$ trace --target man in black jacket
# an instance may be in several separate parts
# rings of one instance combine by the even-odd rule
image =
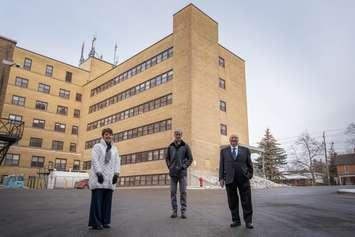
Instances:
[[[252,220],[252,209],[250,181],[253,175],[253,167],[250,156],[250,150],[244,147],[238,146],[239,140],[238,135],[230,135],[230,145],[220,150],[219,179],[222,188],[225,184],[228,198],[228,202],[232,217],[232,222],[231,227],[235,227],[240,226],[239,208],[238,191],[240,196],[244,220],[248,229],[253,229]]]
[[[177,218],[177,209],[178,209],[176,196],[177,190],[177,184],[179,183],[180,196],[181,214],[181,218],[186,218],[186,199],[187,173],[187,169],[192,163],[193,159],[189,145],[185,143],[182,139],[182,131],[179,129],[175,129],[174,134],[175,140],[169,146],[167,150],[166,163],[169,170],[170,180],[171,202],[173,212],[172,213],[171,218]]]

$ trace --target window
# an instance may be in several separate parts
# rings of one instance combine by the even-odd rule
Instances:
[[[76,143],[70,143],[70,150],[69,148],[70,152],[76,152]]]
[[[64,89],[60,89],[59,94],[60,97],[64,98],[69,99],[70,95],[70,91]]]
[[[78,135],[78,126],[72,126],[72,134],[77,135]]]
[[[45,75],[49,77],[52,77],[53,73],[53,66],[49,65],[46,65]]]
[[[42,138],[38,138],[32,137],[30,138],[30,142],[29,146],[34,147],[40,147],[38,148],[42,147]]]
[[[59,106],[58,104],[57,109],[57,114],[67,115],[68,113],[68,107],[63,106]]]
[[[83,170],[87,170],[91,169],[91,161],[84,161],[83,164]]]
[[[73,170],[80,170],[80,160],[74,160],[73,165]]]
[[[55,161],[55,169],[63,171],[67,170],[66,169],[67,160],[66,159],[62,159],[56,158]]]
[[[227,125],[223,124],[220,124],[220,131],[221,135],[227,135]]]
[[[45,120],[37,119],[33,119],[33,122],[32,127],[37,128],[39,128],[44,129],[45,127]]]
[[[82,94],[78,93],[76,93],[76,101],[81,101],[82,99]]]
[[[226,89],[225,82],[225,80],[221,78],[219,78],[219,87],[223,89]]]
[[[45,84],[39,83],[38,87],[38,91],[41,92],[49,94],[50,92],[50,86]]]
[[[66,72],[66,74],[65,81],[68,82],[72,82],[72,73],[70,72]]]
[[[15,84],[16,86],[26,88],[28,87],[28,79],[20,78],[21,77],[16,77]]]
[[[13,114],[9,114],[9,119],[14,121],[21,122],[22,120],[22,116],[20,115]]]
[[[12,104],[22,106],[26,105],[25,104],[25,97],[24,97],[13,95],[12,98]]]
[[[54,167],[54,162],[53,161],[49,161],[48,163],[48,167],[49,169],[53,169]]]
[[[28,58],[26,58],[25,57],[24,62],[23,68],[26,70],[31,70],[32,62],[32,60]]]
[[[75,118],[79,118],[80,116],[80,110],[78,109],[74,109],[74,116]]]
[[[225,62],[224,58],[220,57],[219,58],[219,66],[220,66],[224,68],[225,66]]]
[[[40,167],[38,168],[44,167],[44,163],[45,157],[39,156],[32,156],[31,167]]]
[[[54,130],[58,132],[65,132],[66,126],[65,124],[59,123],[55,123],[55,125]]]
[[[19,164],[20,156],[19,154],[15,154],[7,153],[5,157],[4,164],[4,165],[9,166],[18,166]]]
[[[226,112],[226,102],[225,102],[221,100],[220,100],[219,104],[220,110]]]
[[[62,151],[63,150],[64,142],[62,141],[57,141],[53,140],[52,143],[52,150]]]
[[[46,102],[40,101],[36,101],[35,108],[39,110],[43,110],[46,111],[48,106],[48,103]]]

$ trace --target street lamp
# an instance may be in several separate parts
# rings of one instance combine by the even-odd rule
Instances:
[[[15,63],[15,62],[4,59],[2,60],[2,64],[6,65],[10,67],[14,66],[19,67],[20,67],[20,65]]]

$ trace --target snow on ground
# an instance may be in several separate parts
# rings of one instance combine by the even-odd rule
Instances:
[[[219,183],[219,179],[217,176],[209,175],[205,174],[207,173],[200,172],[196,172],[196,171],[191,174],[192,181],[189,189],[219,189],[220,187]],[[262,189],[274,187],[286,187],[287,185],[282,184],[278,184],[276,183],[261,177],[254,175],[254,176],[250,181],[252,189]],[[199,180],[200,177],[204,178],[203,179],[203,187],[200,187]]]

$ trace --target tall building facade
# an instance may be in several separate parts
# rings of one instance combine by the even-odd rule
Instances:
[[[51,166],[63,170],[85,170],[90,167],[91,147],[100,140],[102,128],[111,127],[114,132],[113,139],[119,150],[122,160],[122,169],[120,181],[121,186],[165,185],[170,182],[164,158],[167,147],[173,139],[172,132],[177,127],[183,131],[184,140],[191,145],[194,160],[189,173],[190,182],[196,177],[202,175],[214,175],[218,174],[219,150],[221,146],[228,143],[228,136],[232,133],[239,134],[241,144],[249,144],[245,71],[245,61],[218,43],[218,24],[195,6],[191,4],[173,15],[173,32],[161,40],[145,49],[117,66],[91,56],[77,67],[59,61],[16,46],[16,42],[0,37],[0,45],[13,45],[6,57],[16,64],[7,66],[8,74],[4,73],[0,99],[1,117],[24,121],[25,127],[23,138],[9,150],[4,163],[0,168],[0,175],[14,174],[35,175],[39,168]]]

